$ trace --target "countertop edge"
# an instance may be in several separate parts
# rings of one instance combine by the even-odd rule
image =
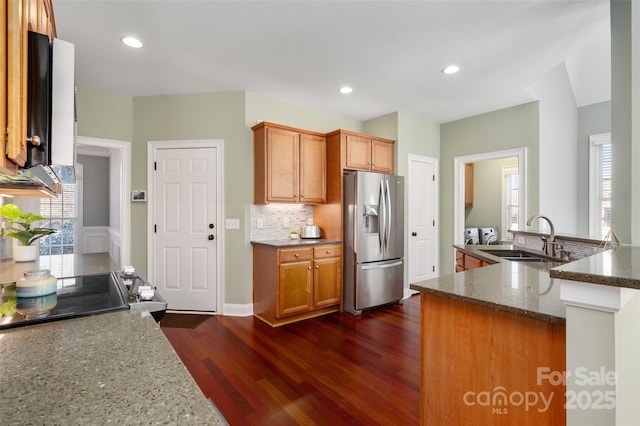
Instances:
[[[324,239],[277,239],[275,240],[259,240],[251,241],[251,245],[259,245],[278,248],[287,247],[318,246],[323,245],[338,244],[342,244],[342,240]]]
[[[523,316],[556,324],[566,324],[566,318],[560,317],[506,305],[483,300],[477,298],[469,297],[427,287],[422,287],[412,284],[411,283],[410,288],[417,291],[447,298],[449,299],[481,306],[500,311],[511,313],[516,315]]]

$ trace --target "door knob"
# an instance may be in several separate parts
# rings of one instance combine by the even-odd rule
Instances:
[[[416,237],[417,235],[417,233],[416,232],[412,232],[411,235],[412,237]]]
[[[214,235],[208,235],[208,240],[214,240],[215,236],[214,238]]]

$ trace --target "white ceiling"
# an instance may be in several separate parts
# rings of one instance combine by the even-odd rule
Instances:
[[[363,121],[399,110],[435,122],[446,122],[531,101],[525,89],[565,59],[579,106],[607,99],[607,84],[608,54],[609,0],[559,0],[325,1],[300,1],[73,0],[53,0],[58,37],[76,44],[77,86],[134,96],[232,91],[248,91]],[[144,48],[136,50],[121,45],[120,37],[133,34],[144,42]],[[441,69],[452,62],[463,68],[454,76],[443,76]],[[352,94],[345,96],[337,91],[344,83],[354,88]],[[594,64],[605,70],[596,73]]]

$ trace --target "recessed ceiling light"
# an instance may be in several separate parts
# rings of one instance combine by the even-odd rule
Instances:
[[[442,73],[447,74],[454,74],[460,71],[460,67],[456,65],[450,65],[442,69]]]
[[[123,37],[121,40],[124,44],[130,47],[135,48],[140,48],[144,45],[141,41],[134,37]]]
[[[340,93],[344,94],[348,94],[352,92],[353,91],[351,87],[345,86],[344,86],[339,89]]]

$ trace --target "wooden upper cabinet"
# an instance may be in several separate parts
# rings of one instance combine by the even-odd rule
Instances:
[[[394,160],[393,145],[394,144],[384,141],[373,139],[371,147],[372,155],[372,170],[383,173],[392,174],[394,169],[393,160]]]
[[[0,69],[5,77],[0,84],[0,130],[4,133],[0,139],[0,151],[6,154],[0,156],[0,174],[16,174],[19,166],[23,166],[26,160],[27,116],[28,30],[48,34],[51,41],[56,35],[56,30],[52,4],[52,0],[9,0],[2,3],[0,11],[0,30],[2,37],[7,42],[0,45],[1,60]]]
[[[371,170],[371,138],[355,135],[346,135],[346,167],[350,169],[367,170]]]
[[[300,183],[300,203],[321,204],[325,202],[326,198],[326,137],[301,133],[299,147],[300,145]]]
[[[290,203],[323,204],[326,199],[326,140],[323,135],[269,123],[260,123],[252,128],[254,132],[254,203],[258,204],[271,203]]]
[[[267,150],[267,160],[266,164],[267,172],[266,180],[267,186],[267,201],[274,202],[298,202],[299,138],[299,133],[276,128],[267,128],[267,136],[266,140]]]
[[[393,149],[394,141],[360,134],[347,133],[345,139],[346,143],[344,168],[354,170],[376,171],[382,173],[392,174],[394,169],[393,165],[394,161]]]
[[[465,163],[465,207],[473,207],[474,181],[474,163]]]

